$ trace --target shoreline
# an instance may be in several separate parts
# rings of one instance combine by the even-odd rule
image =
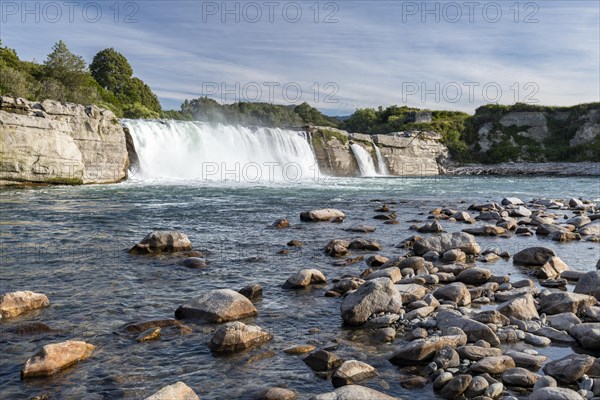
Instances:
[[[512,163],[488,164],[471,164],[448,168],[443,174],[456,176],[469,175],[487,175],[510,176],[520,176],[524,175],[535,176],[600,176],[600,162],[546,162],[540,163],[526,162],[518,163],[510,162]]]

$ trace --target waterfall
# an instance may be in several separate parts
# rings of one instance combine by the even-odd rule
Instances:
[[[361,176],[378,176],[371,154],[368,152],[361,146],[358,144],[354,143],[350,145],[350,146],[353,153],[358,164],[359,169]]]
[[[129,128],[139,158],[140,168],[135,177],[142,179],[161,179],[165,178],[198,179],[205,181],[230,181],[251,183],[277,181],[294,182],[319,179],[319,171],[316,159],[305,133],[275,128],[255,128],[187,121],[123,120],[123,124]]]
[[[373,145],[375,149],[378,167],[378,171],[380,175],[384,175],[385,176],[389,175],[389,173],[386,165],[381,154],[379,147],[375,144],[373,144]]]

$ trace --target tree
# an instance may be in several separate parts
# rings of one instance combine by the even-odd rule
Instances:
[[[151,88],[140,79],[135,77],[126,82],[123,86],[121,94],[119,97],[123,104],[131,104],[138,103],[150,110],[156,112],[161,112],[161,108],[160,103],[156,95],[152,92]]]
[[[44,63],[48,71],[48,75],[58,80],[67,86],[69,86],[69,81],[78,78],[86,72],[86,64],[83,58],[72,53],[67,47],[65,43],[61,40],[54,45],[51,52]]]
[[[90,66],[90,71],[95,80],[104,88],[109,90],[118,95],[122,90],[124,85],[128,83],[133,73],[132,67],[124,56],[112,48],[101,51],[95,55]]]

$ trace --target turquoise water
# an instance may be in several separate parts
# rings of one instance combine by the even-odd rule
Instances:
[[[330,178],[317,183],[258,186],[228,183],[133,181],[113,185],[72,187],[2,188],[0,231],[1,246],[0,291],[29,290],[46,293],[53,304],[50,308],[1,323],[0,353],[0,399],[26,399],[46,393],[58,398],[143,398],[163,386],[182,379],[204,399],[251,398],[251,392],[268,386],[285,385],[299,392],[301,398],[332,390],[331,382],[316,376],[299,358],[281,352],[291,345],[312,343],[318,346],[337,345],[340,356],[367,361],[379,369],[380,376],[366,384],[379,390],[407,398],[434,398],[431,387],[410,391],[398,386],[397,369],[386,360],[396,347],[349,340],[356,332],[342,326],[339,310],[340,299],[322,297],[325,287],[302,291],[283,291],[280,285],[293,273],[305,267],[321,269],[330,281],[344,274],[358,274],[366,268],[364,262],[345,267],[333,266],[320,250],[331,239],[361,236],[378,240],[385,248],[380,254],[390,257],[404,254],[404,250],[393,246],[415,233],[408,226],[426,221],[428,211],[438,206],[465,209],[472,203],[499,201],[507,195],[524,199],[581,197],[600,203],[600,182],[597,178],[435,177],[431,178]],[[264,298],[256,304],[260,315],[247,321],[273,331],[273,342],[226,357],[215,357],[206,347],[215,326],[190,323],[194,331],[191,335],[167,337],[155,342],[139,343],[120,329],[125,323],[173,317],[175,309],[186,300],[214,287],[238,289],[253,282],[264,286]],[[25,360],[45,344],[78,337],[98,346],[93,357],[51,378],[20,381],[19,373]],[[154,229],[177,229],[186,233],[197,250],[207,251],[208,269],[194,270],[177,265],[178,258],[130,256],[126,250]],[[589,242],[561,244],[546,238],[477,238],[482,247],[496,246],[513,253],[522,248],[540,244],[553,248],[573,269],[592,270],[600,256],[600,245]],[[348,217],[343,224],[308,224],[299,222],[300,211],[331,206],[345,211]],[[59,332],[29,336],[8,334],[6,330],[23,322],[44,322]],[[372,218],[381,201],[394,202],[400,225],[385,225]],[[496,273],[508,273],[517,278],[527,274],[509,262],[502,261],[486,266]],[[362,236],[342,230],[359,222],[376,226],[378,231]],[[276,254],[290,239],[302,240],[307,246],[283,256]],[[278,218],[289,218],[292,228],[277,231],[268,226]],[[248,358],[269,350],[275,353],[273,357],[247,364]],[[465,225],[441,222],[447,231],[460,231]],[[556,214],[572,215],[570,211],[556,210]]]

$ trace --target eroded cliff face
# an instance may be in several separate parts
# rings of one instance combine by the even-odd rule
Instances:
[[[310,127],[312,145],[316,155],[320,170],[324,174],[336,176],[359,176],[360,174],[357,162],[349,144],[355,143],[361,146],[372,155],[374,162],[376,162],[375,145],[379,148],[382,157],[390,175],[401,176],[426,176],[437,175],[443,172],[442,164],[448,157],[448,148],[440,142],[441,137],[433,132],[409,132],[404,135],[370,135],[354,133],[350,134],[346,131],[325,127]]]
[[[480,107],[472,118],[465,136],[471,148],[474,161],[489,163],[497,163],[513,161],[522,162],[543,162],[547,161],[564,162],[598,161],[600,154],[600,102],[567,107],[552,107],[519,105],[511,106],[492,106]]]
[[[8,97],[0,97],[0,181],[18,182],[79,184],[119,182],[127,178],[129,162],[124,131],[112,112],[93,106],[85,106],[49,100],[34,102]]]

